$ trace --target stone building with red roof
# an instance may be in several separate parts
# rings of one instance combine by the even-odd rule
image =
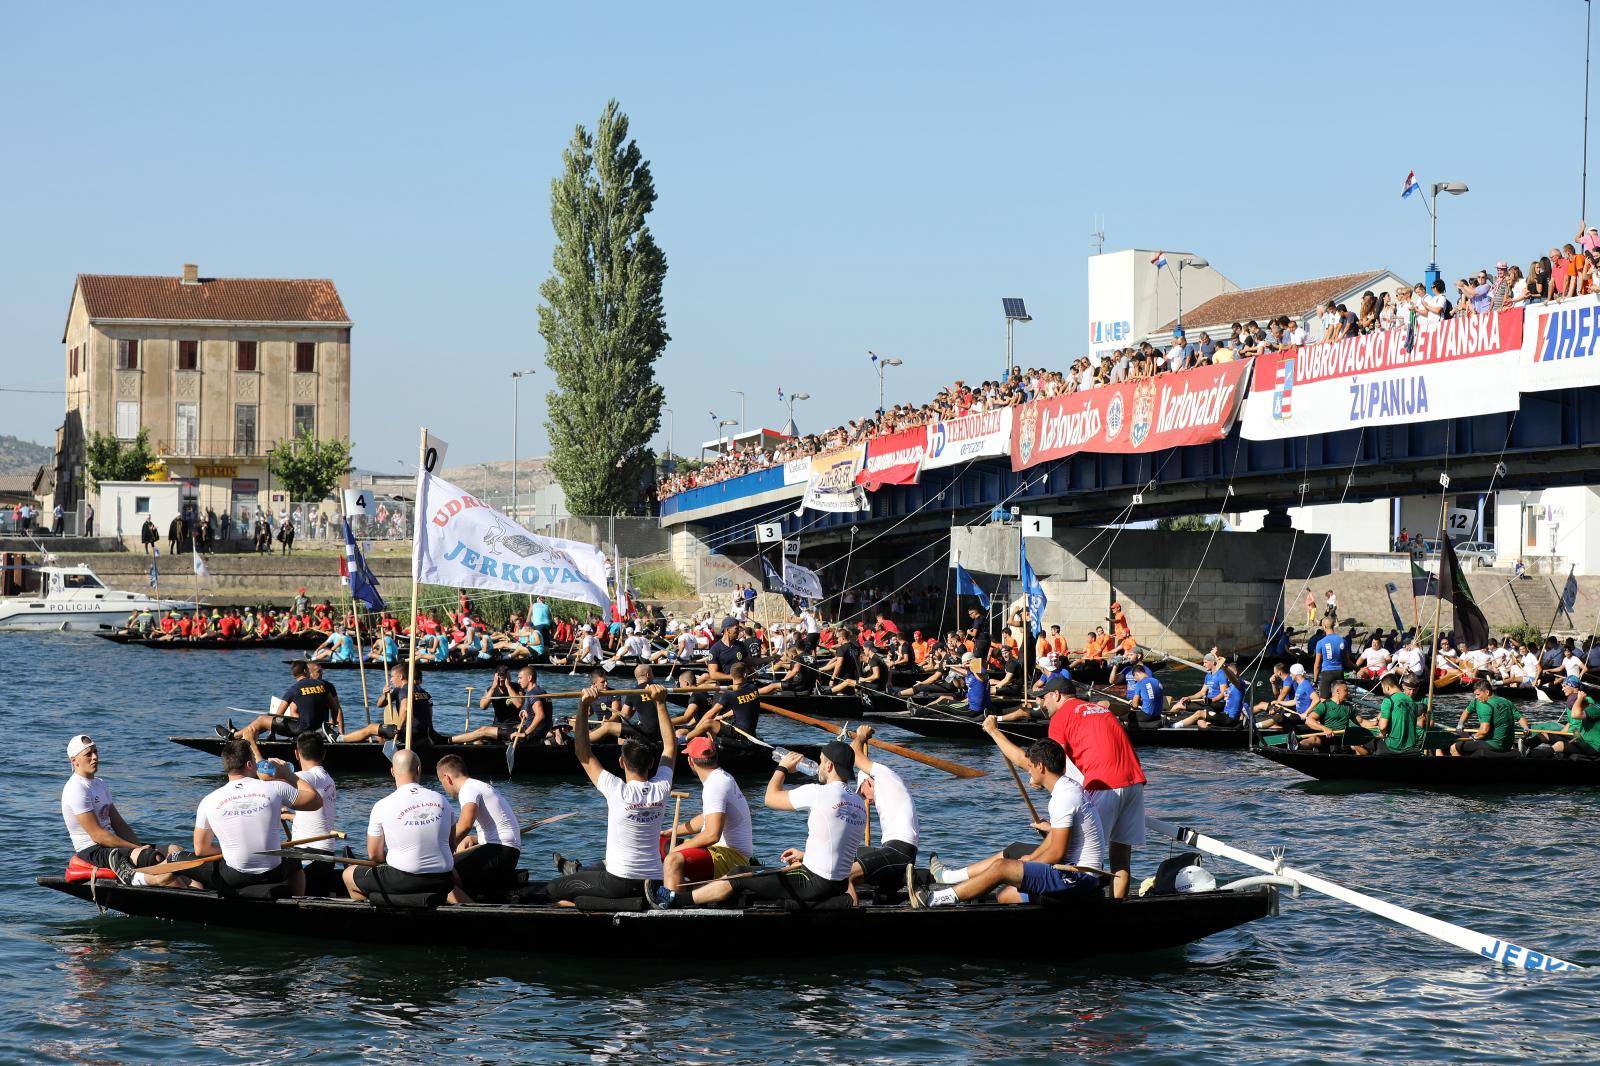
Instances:
[[[75,280],[63,336],[67,415],[56,439],[56,500],[70,511],[95,495],[84,471],[84,442],[94,433],[132,440],[143,428],[172,478],[180,482],[184,510],[202,516],[209,510],[249,523],[259,508],[274,514],[290,501],[271,486],[267,455],[307,431],[319,439],[349,439],[351,321],[333,282],[327,279],[211,278],[187,263],[179,276],[81,274]],[[97,531],[114,534],[115,517],[98,508]],[[137,530],[143,517],[123,515],[123,532]]]

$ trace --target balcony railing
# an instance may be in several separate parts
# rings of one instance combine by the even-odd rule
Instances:
[[[155,441],[155,449],[158,455],[165,458],[263,458],[270,450],[283,443],[282,439],[240,435],[232,437],[212,438],[202,437],[167,439]]]

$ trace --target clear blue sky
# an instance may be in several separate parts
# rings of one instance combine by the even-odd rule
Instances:
[[[1242,286],[1388,266],[1415,280],[1428,259],[1428,218],[1416,199],[1399,200],[1403,175],[1468,181],[1473,191],[1443,204],[1439,260],[1451,276],[1503,257],[1523,263],[1575,231],[1579,212],[1584,3],[1574,0],[1511,5],[1470,2],[1443,8],[1412,5],[1131,4],[1096,18],[1067,5],[735,6],[716,12],[693,5],[388,5],[8,5],[0,70],[0,387],[61,388],[61,331],[76,272],[173,273],[190,260],[212,275],[333,277],[355,321],[353,432],[361,465],[392,470],[424,421],[452,445],[452,464],[510,456],[510,369],[539,366],[523,390],[523,454],[544,451],[542,342],[536,331],[537,286],[549,270],[548,186],[575,123],[592,124],[608,96],[621,100],[659,187],[654,229],[670,261],[665,303],[672,342],[659,366],[682,451],[710,435],[709,412],[738,417],[731,386],[748,391],[748,424],[781,425],[776,387],[813,394],[797,416],[804,430],[836,424],[876,405],[867,348],[906,360],[891,376],[891,400],[923,400],[951,379],[992,376],[1004,362],[999,297],[1024,296],[1036,321],[1017,332],[1018,360],[1059,367],[1085,347],[1085,266],[1091,215],[1105,213],[1108,247],[1192,248]],[[60,418],[60,397],[0,392],[0,431],[48,442]]]

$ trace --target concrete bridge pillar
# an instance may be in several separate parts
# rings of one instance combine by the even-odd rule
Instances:
[[[1292,525],[1287,508],[1271,508],[1265,513],[1261,529],[1267,531],[1288,532],[1292,530]]]

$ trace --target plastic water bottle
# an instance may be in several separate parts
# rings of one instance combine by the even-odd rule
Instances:
[[[258,765],[258,776],[264,780],[277,780],[277,769],[276,760],[268,759],[264,759]]]
[[[794,769],[795,773],[804,774],[815,778],[819,776],[820,770],[819,765],[813,760],[803,757]],[[780,762],[783,758],[792,753],[789,749],[781,747],[774,747],[771,752],[775,762]]]

